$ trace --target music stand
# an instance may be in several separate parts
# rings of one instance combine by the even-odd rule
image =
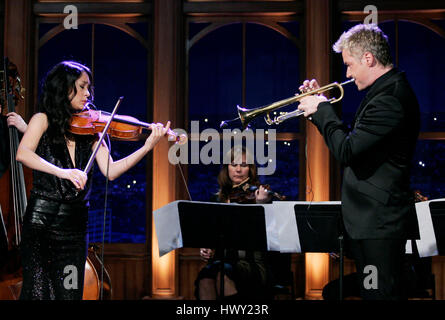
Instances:
[[[445,228],[445,201],[433,201],[429,203],[430,211],[437,245],[438,255],[445,255],[445,235],[443,231]]]
[[[267,251],[267,245],[266,226],[264,208],[260,205],[246,205],[211,203],[187,202],[179,202],[178,205],[179,218],[182,236],[183,247],[198,248],[216,248],[221,255],[220,299],[224,299],[224,276],[225,250],[229,249],[259,251]]]
[[[339,267],[339,288],[340,300],[343,300],[344,243],[344,237],[340,222],[341,216],[341,202],[335,202],[313,203],[304,202],[297,204],[294,207],[301,247],[301,252],[320,252],[324,253],[335,252],[339,253],[340,266]]]

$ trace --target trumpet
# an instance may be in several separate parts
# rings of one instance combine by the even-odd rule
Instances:
[[[302,110],[296,110],[289,112],[285,112],[271,119],[270,112],[299,101],[303,98],[310,95],[318,94],[337,88],[340,92],[340,96],[337,98],[332,98],[328,100],[331,103],[335,103],[339,101],[343,98],[344,94],[343,86],[356,80],[354,78],[341,83],[334,82],[314,90],[299,94],[292,97],[275,102],[268,105],[252,109],[248,109],[237,106],[239,116],[233,120],[222,121],[220,127],[225,127],[228,123],[239,119],[241,122],[244,130],[248,126],[249,122],[258,116],[265,114],[264,120],[268,125],[279,124],[286,120],[299,116],[304,113]]]

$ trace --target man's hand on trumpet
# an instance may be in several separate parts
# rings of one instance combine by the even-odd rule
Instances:
[[[320,88],[319,84],[318,83],[315,79],[311,79],[313,80],[305,80],[301,86],[299,88],[300,92],[303,93],[309,92]]]
[[[302,110],[305,117],[307,117],[314,113],[318,110],[318,106],[320,102],[328,101],[326,97],[320,94],[316,95],[310,95],[302,98],[298,107],[298,110]],[[306,93],[320,88],[318,82],[314,79],[310,80],[305,80],[299,88],[301,93]]]

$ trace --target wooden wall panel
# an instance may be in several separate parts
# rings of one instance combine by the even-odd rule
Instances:
[[[148,252],[143,244],[107,244],[105,248],[105,265],[111,279],[113,292],[112,300],[138,300],[148,296],[150,287],[149,283],[150,273]],[[194,300],[194,282],[200,270],[205,266],[205,262],[200,259],[198,249],[187,248],[178,250],[179,254],[179,295],[178,299]],[[294,286],[296,299],[304,299],[305,295],[305,254],[292,254],[292,269],[294,276]],[[445,300],[445,256],[437,256],[432,258],[432,271],[435,275],[436,295],[436,300]],[[330,258],[329,281],[333,280],[338,278],[339,266],[339,260]],[[355,271],[354,261],[345,257],[344,272],[345,276]]]
[[[194,283],[197,277],[200,270],[206,265],[205,261],[201,260],[199,253],[199,249],[195,248],[186,248],[180,249],[179,258],[179,296],[187,300],[194,300],[195,298],[194,292],[195,288]]]
[[[436,300],[445,300],[445,256],[436,256],[432,258],[432,272],[435,276],[436,296]]]
[[[25,100],[20,99],[15,111],[27,121],[29,120],[33,106],[32,89],[31,79],[33,78],[32,69],[30,65],[33,55],[31,50],[33,39],[32,25],[31,2],[24,0],[6,0],[4,3],[4,32],[3,36],[4,42],[3,48],[5,57],[6,57],[17,66],[23,86],[26,90],[24,94]]]
[[[339,259],[330,257],[330,272],[329,281],[333,280],[338,279],[339,275]],[[350,274],[356,271],[355,266],[354,260],[345,257],[344,260],[344,269],[343,274],[346,275]]]
[[[150,273],[150,269],[148,249],[145,244],[106,244],[104,255],[105,267],[111,279],[112,289],[112,300],[137,300],[141,299],[149,294]]]
[[[306,272],[305,267],[305,254],[292,254],[292,270],[293,274],[294,282],[295,295],[296,299],[303,299],[305,295]]]
[[[4,12],[5,8],[4,9],[5,4],[4,1],[0,1],[0,30],[4,30],[5,26],[4,16]],[[4,49],[4,32],[0,32],[0,55],[1,61],[3,61]]]
[[[195,288],[194,282],[197,277],[199,272],[206,264],[199,256],[199,249],[185,248],[179,250],[179,292],[180,298],[187,300],[195,300],[194,292]],[[305,254],[292,254],[292,266],[291,266],[293,274],[295,297],[300,299],[304,297],[305,291]]]

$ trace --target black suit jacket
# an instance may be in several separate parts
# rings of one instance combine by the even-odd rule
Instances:
[[[413,196],[410,187],[410,168],[419,131],[420,116],[418,101],[404,73],[393,69],[377,79],[369,89],[356,114],[352,131],[344,126],[329,102],[320,103],[317,112],[312,115],[312,120],[323,136],[331,152],[345,166],[342,189],[342,212],[344,225],[349,236],[354,239],[377,239],[406,238],[410,232],[413,237],[418,235]]]

